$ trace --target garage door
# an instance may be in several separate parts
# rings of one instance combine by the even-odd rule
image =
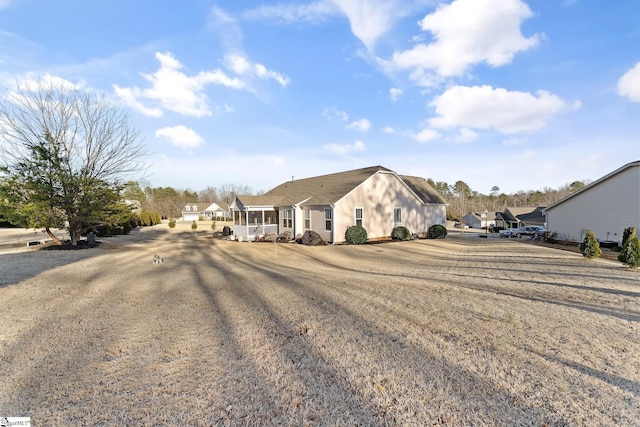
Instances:
[[[199,214],[197,213],[183,213],[183,220],[186,221],[197,221],[199,218]]]

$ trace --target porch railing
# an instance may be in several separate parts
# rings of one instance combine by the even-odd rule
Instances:
[[[250,224],[248,225],[234,225],[233,230],[236,238],[240,237],[244,240],[248,241],[250,240],[254,240],[256,236],[262,236],[266,234],[278,234],[278,224]]]

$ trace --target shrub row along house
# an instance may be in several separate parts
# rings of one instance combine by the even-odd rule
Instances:
[[[251,240],[268,233],[281,235],[287,231],[294,237],[308,230],[315,231],[328,243],[340,243],[345,241],[345,231],[349,226],[360,225],[365,228],[371,240],[388,238],[395,226],[406,226],[413,234],[426,233],[430,225],[439,224],[444,225],[446,220],[446,202],[424,178],[399,175],[395,172],[381,166],[374,166],[360,169],[285,182],[260,196],[237,195],[230,206],[234,222],[233,232],[238,239]]]
[[[587,230],[591,230],[599,241],[616,242],[621,245],[623,232],[627,227],[635,227],[640,231],[640,160],[629,163],[610,173],[544,209],[548,232],[554,234],[557,239],[577,242],[582,240]]]

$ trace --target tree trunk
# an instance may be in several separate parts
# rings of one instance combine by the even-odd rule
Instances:
[[[45,230],[48,236],[54,241],[56,245],[62,245],[63,243],[60,239],[56,237],[50,229],[49,227],[46,227]]]

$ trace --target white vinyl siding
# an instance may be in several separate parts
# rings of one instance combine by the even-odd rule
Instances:
[[[579,241],[587,229],[593,231],[597,239],[602,241],[608,240],[621,242],[624,229],[633,226],[640,229],[640,165],[632,165],[580,192],[546,211],[548,233],[556,233],[557,239]]]

